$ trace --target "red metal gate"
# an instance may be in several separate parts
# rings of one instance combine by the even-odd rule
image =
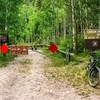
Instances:
[[[10,45],[10,50],[12,55],[27,55],[28,53],[28,46],[20,46],[12,45],[11,47]]]

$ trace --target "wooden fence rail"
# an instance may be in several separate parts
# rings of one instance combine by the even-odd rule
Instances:
[[[70,62],[71,58],[72,55],[73,57],[74,53],[71,53],[68,48],[66,51],[64,51],[58,48],[58,52],[62,54],[65,58],[67,62]],[[50,45],[46,44],[36,44],[38,45],[34,45],[33,48],[37,48],[35,50],[39,47],[48,47]]]
[[[33,49],[37,50],[38,47],[47,47],[50,45],[46,44],[35,44],[37,45],[29,46],[23,46],[13,45],[9,46],[9,50],[10,50],[12,55],[27,55],[28,53],[28,49],[32,49],[33,51]],[[62,50],[58,48],[58,52],[62,54],[65,58],[68,63],[71,59],[71,56],[75,55],[68,50],[70,49],[68,49],[65,51]]]

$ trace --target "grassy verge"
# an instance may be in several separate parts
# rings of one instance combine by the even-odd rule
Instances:
[[[0,69],[2,67],[6,67],[8,63],[14,59],[14,56],[11,56],[10,53],[5,54],[7,55],[2,55],[0,52]]]
[[[81,54],[73,56],[72,61],[68,64],[67,65],[63,56],[62,58],[62,55],[58,53],[54,54],[50,53],[48,50],[44,50],[44,53],[50,58],[51,62],[50,64],[45,67],[46,77],[47,75],[48,79],[52,80],[56,80],[61,81],[59,80],[66,82],[66,84],[68,84],[72,86],[73,86],[79,90],[80,90],[80,93],[78,93],[84,95],[88,96],[88,94],[92,93],[99,94],[100,96],[100,89],[98,88],[93,88],[88,85],[87,77],[86,72],[87,65],[88,61],[88,55],[86,54]]]

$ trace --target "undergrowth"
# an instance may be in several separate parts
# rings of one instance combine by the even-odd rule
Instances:
[[[14,59],[15,57],[16,56],[12,56],[9,51],[6,55],[2,55],[4,54],[0,53],[0,67],[6,67],[8,63]]]
[[[68,64],[66,64],[66,60],[65,59],[61,54],[57,53],[53,54],[48,51],[49,50],[44,49],[44,53],[50,58],[51,61],[52,62],[45,67],[45,72],[48,79],[52,80],[56,80],[61,81],[59,80],[66,82],[66,84],[68,84],[75,87],[76,89],[77,87],[80,91],[80,93],[78,94],[87,95],[94,92],[94,93],[99,94],[100,94],[100,89],[98,88],[93,88],[89,86],[87,76],[87,67],[89,56],[87,54],[83,53],[76,55],[75,54],[72,58],[72,61]]]

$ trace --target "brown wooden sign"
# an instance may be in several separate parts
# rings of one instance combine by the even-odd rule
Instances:
[[[84,36],[85,39],[100,39],[100,30],[94,29],[89,29],[85,31]]]
[[[85,42],[85,47],[90,50],[93,50],[100,49],[100,30],[94,29],[90,29],[86,30],[84,34]]]
[[[85,47],[90,50],[93,50],[100,49],[100,39],[85,39]]]
[[[1,44],[2,42],[6,42],[6,37],[4,36],[0,36],[0,40]]]
[[[11,47],[10,45],[11,54],[14,55],[27,55],[28,53],[28,46],[20,46],[12,45]]]

